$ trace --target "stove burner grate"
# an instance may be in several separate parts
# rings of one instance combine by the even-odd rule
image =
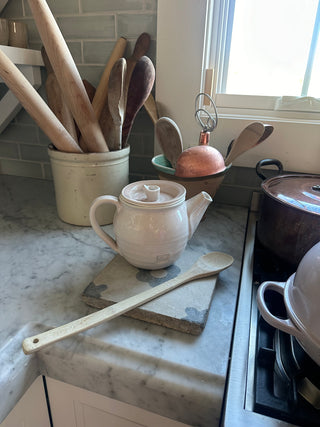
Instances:
[[[279,334],[283,340],[289,342],[291,339],[290,335],[286,334],[275,329],[264,321],[260,315],[259,320],[258,334],[257,338],[258,342],[258,351],[256,359],[255,380],[255,394],[254,411],[269,416],[300,426],[311,427],[320,427],[320,411],[315,408],[303,397],[299,387],[303,378],[306,378],[302,372],[296,372],[293,378],[282,371],[283,366],[279,366],[279,356],[275,347],[274,349],[276,337]],[[319,366],[316,367],[319,371]],[[309,357],[304,353],[307,358]]]

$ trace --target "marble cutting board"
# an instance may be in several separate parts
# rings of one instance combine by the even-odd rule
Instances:
[[[217,276],[192,281],[125,314],[127,316],[163,326],[194,335],[199,335],[205,327],[208,313],[214,293]],[[120,255],[116,255],[112,260],[101,272],[85,289],[81,297],[86,304],[99,309],[106,307],[158,285],[175,277],[190,268],[191,264],[202,254],[185,251],[184,255],[174,264],[165,269],[152,271],[139,269],[131,265]]]

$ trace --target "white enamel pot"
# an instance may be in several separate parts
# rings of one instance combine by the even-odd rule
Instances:
[[[272,326],[296,337],[299,342],[309,356],[320,366],[320,241],[308,251],[301,261],[295,274],[291,275],[286,282],[271,282],[266,281],[259,286],[257,294],[257,301],[259,309],[263,318]],[[284,319],[278,317],[271,313],[266,302],[265,295],[267,291],[274,291],[282,295],[286,309],[288,318]]]

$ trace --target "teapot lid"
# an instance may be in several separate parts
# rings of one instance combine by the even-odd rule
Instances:
[[[185,200],[186,190],[182,185],[171,181],[161,180],[147,180],[143,181],[137,181],[126,186],[122,191],[120,197],[121,200],[132,205],[151,208],[153,207],[157,208],[162,207],[171,207],[180,204]]]

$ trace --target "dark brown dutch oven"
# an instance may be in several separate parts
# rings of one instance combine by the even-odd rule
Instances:
[[[295,266],[297,266],[306,252],[318,242],[320,241],[320,175],[298,174],[282,174],[283,168],[280,161],[273,159],[265,159],[258,162],[256,169],[257,175],[265,180],[261,184],[263,195],[260,210],[260,216],[257,227],[257,236],[262,245],[284,260]],[[274,165],[278,167],[280,175],[267,179],[262,172],[261,167],[268,165]]]

